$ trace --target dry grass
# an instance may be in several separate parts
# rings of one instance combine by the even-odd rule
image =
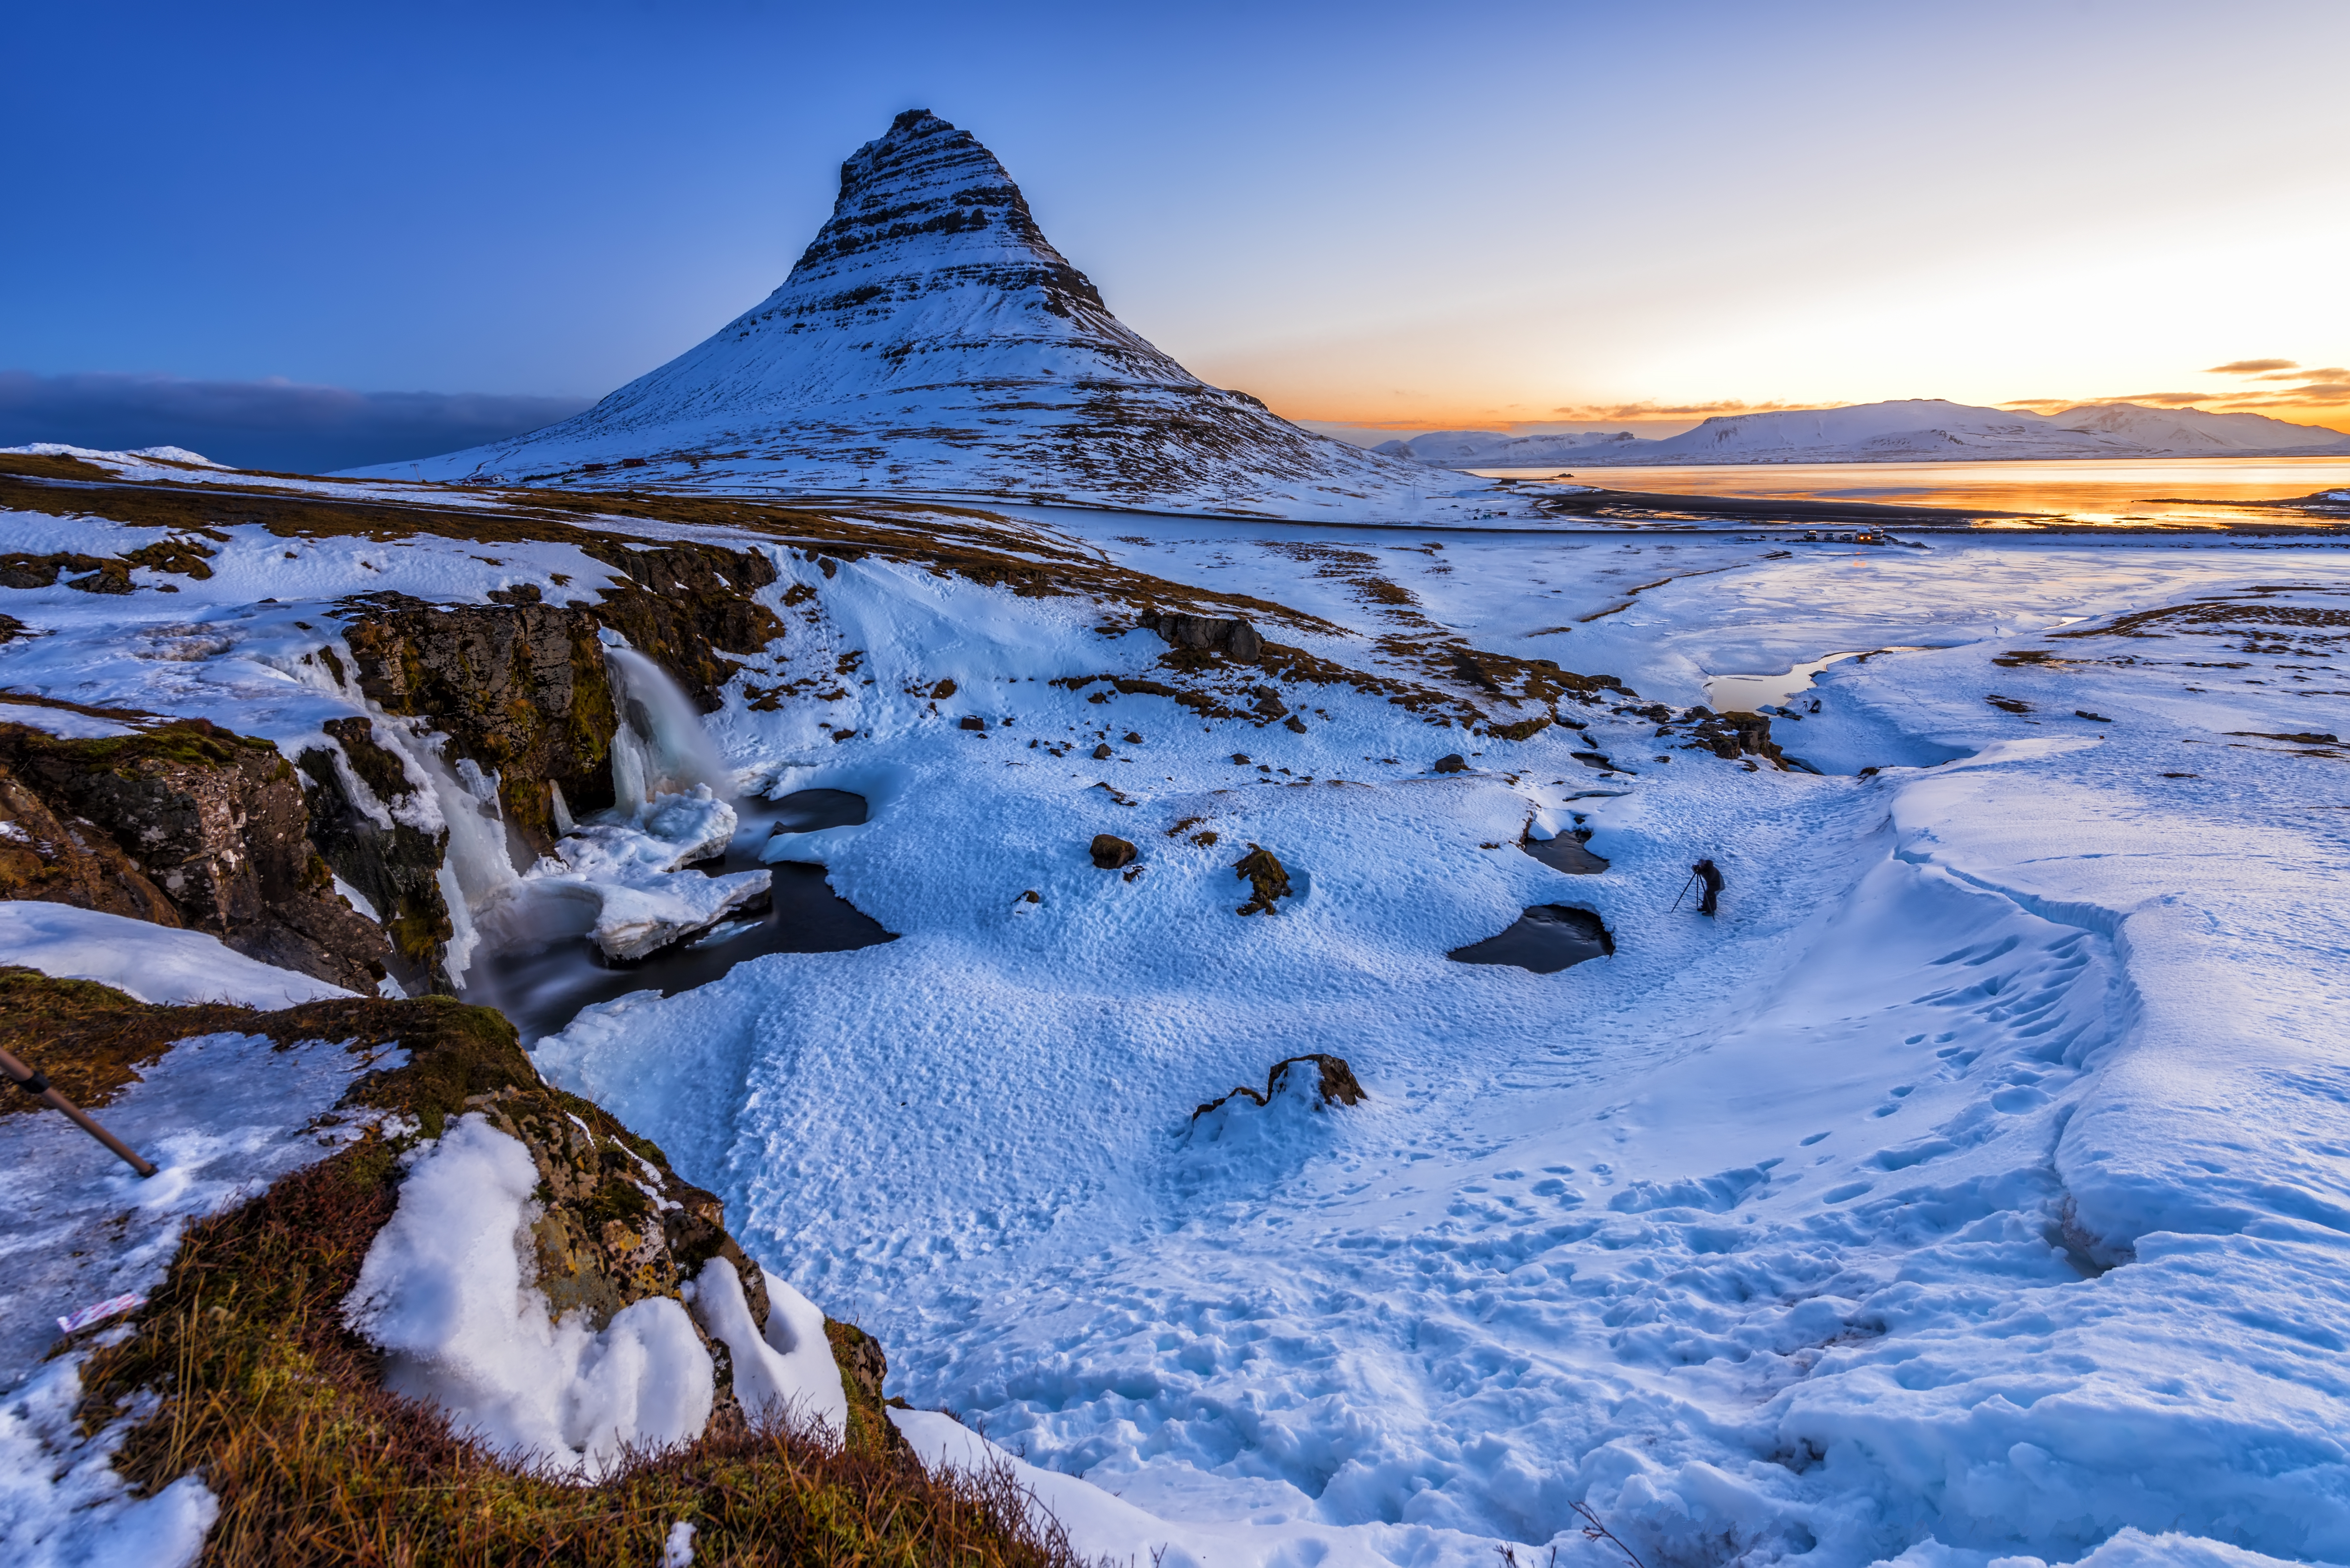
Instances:
[[[923,1472],[889,1425],[879,1395],[879,1349],[850,1325],[827,1323],[851,1407],[847,1441],[837,1446],[792,1430],[753,1430],[733,1417],[679,1450],[636,1455],[591,1486],[559,1481],[500,1458],[451,1428],[438,1411],[384,1391],[378,1352],[346,1329],[339,1314],[375,1236],[397,1208],[401,1143],[375,1135],[276,1183],[253,1202],[192,1228],[128,1341],[93,1351],[82,1369],[85,1428],[100,1428],[142,1395],[153,1400],[123,1443],[115,1468],[148,1491],[196,1472],[221,1501],[203,1562],[217,1565],[653,1564],[676,1522],[693,1523],[699,1563],[1075,1568],[1066,1542],[1035,1531],[1009,1476],[935,1479]],[[519,1088],[544,1096],[664,1167],[659,1149],[628,1135],[598,1107],[543,1087],[502,1016],[445,999],[327,1002],[266,1013],[231,1006],[154,1007],[99,985],[0,969],[0,1043],[37,1056],[68,1090],[96,1104],[176,1040],[223,1029],[267,1034],[283,1045],[303,1039],[403,1044],[407,1064],[361,1078],[344,1103],[400,1110],[432,1135],[475,1097]]]
[[[970,1564],[973,1568],[1061,1568],[1077,1562],[1066,1545],[1032,1529],[1009,1477],[931,1479],[907,1455],[871,1439],[834,1447],[795,1432],[730,1426],[673,1452],[637,1455],[595,1485],[566,1484],[501,1459],[452,1429],[437,1412],[384,1391],[376,1352],[344,1328],[338,1314],[372,1240],[398,1202],[394,1146],[373,1138],[282,1180],[252,1204],[195,1228],[129,1342],[94,1353],[84,1370],[86,1423],[96,1427],[140,1389],[161,1397],[125,1443],[116,1468],[149,1490],[196,1470],[221,1501],[203,1561],[224,1568],[267,1564],[654,1564],[677,1521],[694,1524],[696,1561],[704,1564]]]

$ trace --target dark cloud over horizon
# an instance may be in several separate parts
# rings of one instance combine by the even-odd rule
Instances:
[[[47,441],[111,451],[174,444],[236,467],[313,473],[435,455],[530,431],[589,407],[587,399],[462,393],[369,392],[277,380],[219,381],[111,372],[43,376],[0,369],[0,447]]]

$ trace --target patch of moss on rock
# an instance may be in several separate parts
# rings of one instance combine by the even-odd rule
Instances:
[[[344,636],[358,662],[358,682],[367,697],[387,714],[421,718],[449,737],[447,754],[496,774],[503,815],[536,854],[547,851],[558,836],[550,786],[558,787],[575,812],[600,809],[613,802],[608,751],[619,722],[595,617],[587,611],[542,604],[448,607],[387,595],[351,602]]]

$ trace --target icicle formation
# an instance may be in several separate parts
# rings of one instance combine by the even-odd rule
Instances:
[[[616,815],[625,820],[636,817],[653,800],[665,794],[690,794],[698,785],[706,785],[722,799],[733,796],[729,773],[711,744],[691,701],[656,663],[630,649],[609,648],[606,651],[620,724],[610,750]]]
[[[451,979],[463,983],[482,938],[473,917],[519,880],[508,849],[494,774],[486,774],[471,760],[461,759],[453,770],[437,749],[420,744],[419,755],[449,834],[438,878],[452,926],[444,961]]]

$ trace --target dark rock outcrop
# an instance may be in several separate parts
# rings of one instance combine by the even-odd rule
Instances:
[[[1276,899],[1291,896],[1292,889],[1287,873],[1275,856],[1253,842],[1246,856],[1235,864],[1236,876],[1251,884],[1253,894],[1251,899],[1235,912],[1244,916],[1259,912],[1278,913]]]
[[[130,563],[115,558],[103,559],[67,553],[40,556],[14,553],[0,556],[0,587],[21,589],[45,588],[54,586],[63,573],[68,587],[95,594],[127,594],[132,591]]]
[[[1245,619],[1229,619],[1171,612],[1146,613],[1139,618],[1140,626],[1159,635],[1173,649],[1195,651],[1217,651],[1239,662],[1254,663],[1262,658],[1263,644],[1253,625]]]
[[[1431,771],[1440,774],[1455,774],[1466,771],[1468,766],[1465,757],[1459,753],[1451,753],[1438,759],[1432,765]]]
[[[558,836],[549,785],[559,786],[572,811],[583,813],[613,804],[608,750],[619,722],[595,614],[542,604],[480,607],[432,606],[386,596],[362,606],[345,628],[363,693],[387,714],[419,717],[449,737],[445,754],[495,774],[504,817],[534,853],[545,853]]]
[[[330,868],[308,840],[309,814],[294,770],[269,742],[235,735],[201,720],[182,720],[116,739],[67,740],[19,725],[0,724],[0,761],[59,818],[76,816],[109,838],[129,866],[170,901],[181,925],[211,933],[245,956],[366,992],[388,971],[384,934],[334,891]],[[118,878],[115,884],[131,904],[144,902],[144,893]]]
[[[1315,1072],[1315,1110],[1323,1110],[1333,1105],[1352,1106],[1369,1097],[1343,1056],[1316,1053],[1290,1057],[1274,1064],[1269,1071],[1263,1093],[1242,1085],[1217,1099],[1200,1105],[1191,1115],[1194,1121],[1236,1097],[1247,1097],[1262,1108],[1287,1086],[1287,1075],[1293,1068]]]
[[[1100,834],[1094,836],[1089,846],[1090,858],[1096,867],[1107,870],[1121,869],[1133,862],[1138,853],[1136,846],[1130,842],[1109,834]]]
[[[303,774],[312,841],[336,874],[371,903],[390,942],[391,972],[410,993],[453,991],[442,966],[453,926],[438,878],[447,837],[446,829],[428,831],[400,818],[423,783],[410,776],[400,757],[376,741],[370,719],[356,717],[328,722],[323,729],[338,744],[351,773],[394,816],[388,828],[359,805],[337,768],[335,754],[322,748],[307,749],[296,761]]]
[[[586,552],[627,576],[628,581],[608,588],[591,614],[626,637],[632,647],[661,665],[706,713],[721,706],[720,690],[736,672],[723,654],[754,655],[785,634],[785,624],[752,597],[780,576],[773,561],[758,551],[685,543],[650,549],[601,543],[584,545]]]
[[[1701,708],[1690,710],[1689,716],[1696,721],[1690,738],[1723,760],[1735,760],[1743,755],[1763,756],[1783,769],[1788,766],[1779,746],[1772,740],[1769,718],[1754,712],[1736,711],[1715,713]]]
[[[109,836],[88,823],[59,817],[42,798],[5,766],[0,766],[0,898],[59,903],[176,928],[181,924],[176,909]]]

